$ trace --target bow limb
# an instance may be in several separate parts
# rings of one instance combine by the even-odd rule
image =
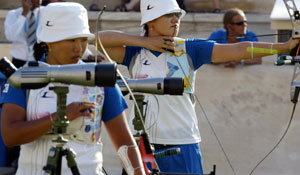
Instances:
[[[288,11],[290,18],[292,26],[292,38],[300,38],[300,30],[296,30],[296,25],[297,23],[300,24],[300,16],[299,11],[296,6],[294,0],[283,0]]]
[[[287,126],[283,134],[280,138],[272,148],[256,165],[252,170],[249,175],[252,175],[256,168],[272,153],[285,137],[290,127],[294,114],[297,102],[300,89],[300,82],[295,82],[296,77],[300,74],[299,68],[300,70],[299,59],[300,57],[298,56],[299,52],[299,44],[291,51],[290,55],[292,56],[292,60],[299,60],[297,61],[293,61],[295,64],[292,80],[291,85],[291,101],[294,103],[291,116]],[[300,22],[300,17],[299,12],[295,4],[294,0],[283,0],[289,14],[292,26],[292,37],[293,39],[298,38],[300,38],[300,30],[296,30],[296,24]]]

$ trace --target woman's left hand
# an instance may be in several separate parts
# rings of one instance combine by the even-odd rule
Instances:
[[[290,50],[294,49],[299,43],[300,45],[300,38],[295,39],[291,38],[290,38],[287,44],[288,44],[289,48],[288,46],[289,50]]]

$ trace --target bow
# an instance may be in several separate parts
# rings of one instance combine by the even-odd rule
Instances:
[[[295,19],[299,18],[299,11],[296,10],[296,7],[294,1],[288,0],[284,0],[285,3],[287,7],[292,21],[293,27],[293,38],[298,37],[300,37],[300,35],[299,31],[296,31],[295,28],[295,23],[298,21]],[[215,131],[211,124],[211,123],[208,118],[200,102],[196,95],[196,99],[202,110],[207,121],[208,121],[209,125],[215,136],[216,137],[219,144],[227,160],[227,161],[231,168],[234,174],[236,174],[229,160],[227,155],[226,154],[220,141],[217,136]],[[272,149],[270,153],[254,168],[250,174],[252,174],[252,173],[259,164],[274,150]],[[153,155],[149,156],[142,156],[145,157],[150,157],[151,161],[155,161],[155,159]],[[141,153],[146,146],[141,146],[143,147],[140,147]],[[280,143],[282,139],[281,138],[279,142],[275,147]],[[292,13],[289,11],[293,10],[293,16]],[[287,131],[286,131],[282,138],[284,137]],[[154,172],[150,172],[149,175],[150,173],[154,174]],[[287,4],[292,4],[292,6],[291,6]],[[101,42],[99,39],[99,43],[101,44]],[[105,50],[103,47],[102,49],[105,51]],[[163,174],[165,173],[161,173],[159,174]],[[298,18],[297,16],[298,13]],[[97,46],[96,48],[98,48]],[[297,15],[294,15],[295,14]],[[96,43],[97,45],[97,42]],[[180,63],[179,64],[180,66]],[[288,128],[287,129],[288,131]]]
[[[290,53],[291,57],[280,57],[275,63],[275,65],[282,65],[288,63],[295,63],[293,75],[292,79],[290,92],[291,96],[291,101],[294,103],[291,116],[286,129],[285,130],[283,134],[277,142],[273,147],[256,165],[252,170],[249,175],[253,175],[252,174],[259,165],[271,154],[281,142],[286,135],[290,127],[291,123],[293,119],[296,106],[298,100],[298,96],[300,91],[300,82],[297,82],[296,79],[297,77],[300,73],[299,68],[300,70],[300,56],[298,56],[300,45],[299,47],[299,43]],[[293,39],[300,38],[300,30],[296,30],[296,24],[299,23],[300,25],[300,15],[298,10],[295,4],[294,0],[283,0],[289,14],[292,26],[292,37]]]

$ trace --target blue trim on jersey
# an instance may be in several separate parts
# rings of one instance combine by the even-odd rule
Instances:
[[[196,70],[201,66],[204,64],[211,64],[211,58],[214,45],[215,42],[213,41],[208,41],[203,39],[197,38],[193,38],[195,39],[187,39],[186,42],[186,51],[192,60],[194,68],[194,70]]]
[[[204,64],[211,64],[211,57],[215,41],[207,41],[203,39],[195,38],[197,39],[189,39],[185,40],[186,42],[186,51],[189,56],[192,60],[195,71],[196,70],[201,66]],[[125,56],[122,63],[121,63],[129,68],[132,58],[136,55],[140,53],[140,52],[143,48],[142,47],[126,46],[126,49]],[[159,56],[161,53],[159,52],[151,51],[155,56]]]
[[[221,30],[217,30],[212,33],[208,39],[210,40],[214,40],[218,43],[228,43],[227,40],[227,31],[223,29],[219,29]],[[240,42],[248,41],[252,41],[257,42],[258,40],[258,38],[253,36],[256,36],[256,34],[250,30],[247,30],[246,33],[246,35],[240,35],[243,36],[252,36],[248,38],[242,38],[241,37]]]
[[[127,104],[124,98],[118,85],[117,85],[113,88],[104,88],[104,92],[105,96],[104,100],[102,116],[102,120],[105,122],[110,120],[116,117],[121,114],[124,110],[128,108]]]
[[[139,54],[142,49],[143,49],[142,47],[126,46],[125,55],[125,56],[122,63],[120,64],[127,66],[127,68],[129,68],[131,60],[135,55]]]
[[[26,90],[22,89],[17,89],[12,86],[8,83],[6,83],[3,91],[2,92],[2,97],[0,101],[1,106],[4,103],[10,103],[18,105],[26,110]]]
[[[157,57],[162,53],[160,52],[150,50],[151,53]]]
[[[6,80],[6,78],[0,71],[0,80]]]

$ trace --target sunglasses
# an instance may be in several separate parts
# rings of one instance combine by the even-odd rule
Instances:
[[[241,26],[248,23],[246,22],[248,21],[240,21],[242,22],[231,23],[232,25],[236,25]]]
[[[170,18],[172,18],[174,15],[178,18],[180,18],[182,14],[181,12],[176,12],[172,13],[166,14],[163,16]]]

